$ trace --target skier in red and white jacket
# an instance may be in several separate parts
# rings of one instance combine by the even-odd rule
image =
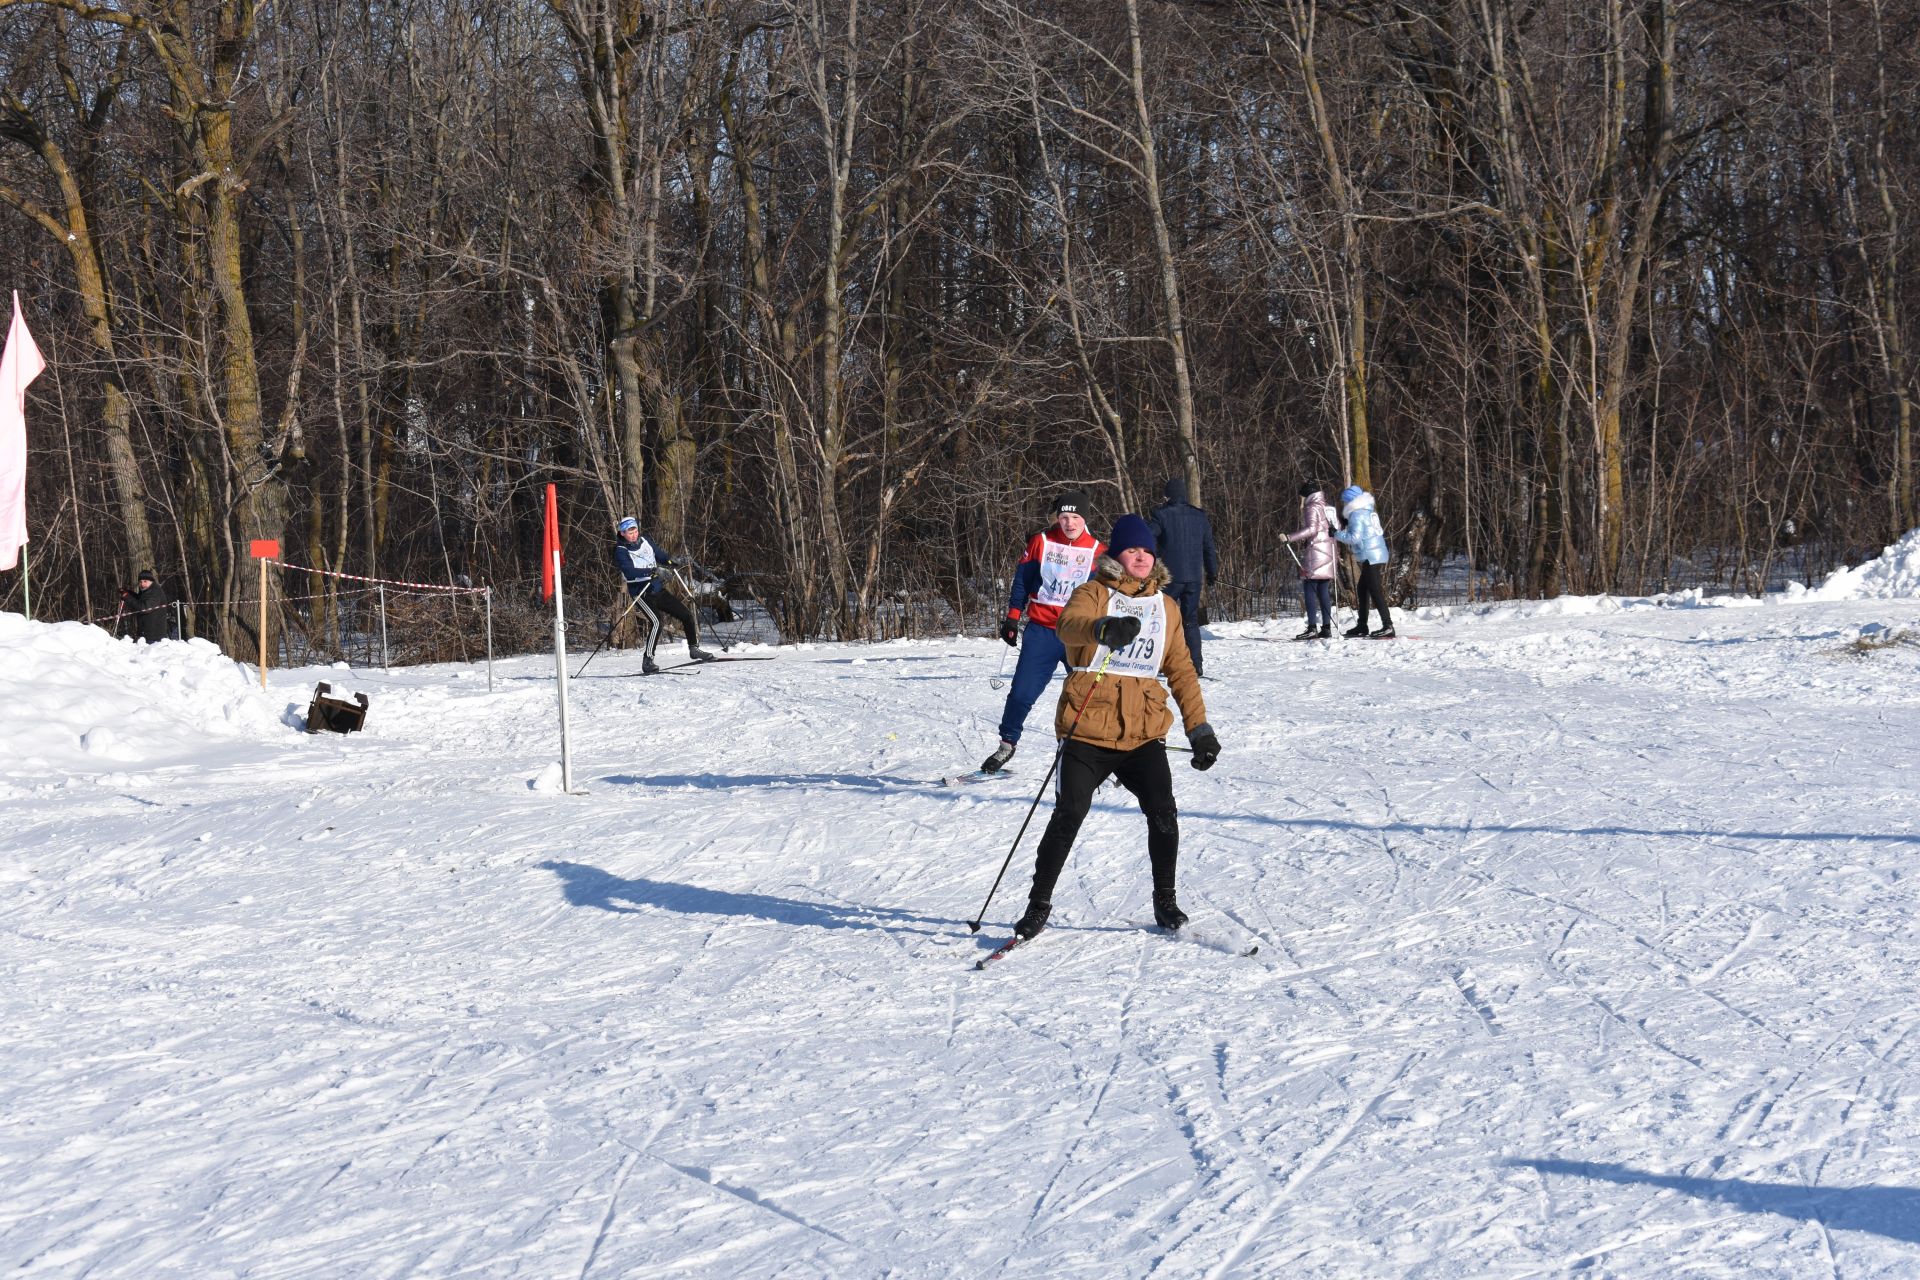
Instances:
[[[1009,646],[1018,645],[1019,655],[999,727],[1000,744],[981,766],[982,772],[999,772],[1015,754],[1027,715],[1058,667],[1066,665],[1066,652],[1053,627],[1075,589],[1090,579],[1104,546],[1087,531],[1087,502],[1084,493],[1067,490],[1053,502],[1054,525],[1031,538],[1014,575],[1007,614],[998,633]],[[1018,624],[1025,613],[1024,636]]]

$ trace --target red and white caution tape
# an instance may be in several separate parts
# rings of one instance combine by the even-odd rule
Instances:
[[[227,601],[197,600],[171,600],[164,604],[134,609],[122,609],[115,613],[82,620],[90,625],[124,621],[147,613],[184,607],[219,609],[229,607],[254,606],[260,603],[259,597],[248,597]],[[350,589],[345,593],[318,593],[294,595],[273,595],[271,602],[275,604],[323,599],[340,599],[346,596],[372,594],[373,587]],[[457,594],[483,594],[488,588],[432,588]],[[366,581],[381,582],[377,579],[362,579]]]
[[[370,577],[297,565],[282,561],[270,559],[266,562],[291,571],[316,574],[341,579],[422,591],[431,591],[458,594],[484,594],[489,587],[463,587],[454,585],[425,583]]]

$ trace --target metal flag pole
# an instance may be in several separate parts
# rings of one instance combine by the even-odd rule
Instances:
[[[386,600],[383,583],[377,587],[382,645],[383,670],[390,673],[390,653],[388,639]]]
[[[561,745],[562,787],[567,794],[573,792],[570,734],[568,720],[568,700],[562,572],[560,549],[557,545],[550,549],[553,571],[554,605],[554,634]]]
[[[259,674],[260,684],[263,691],[267,686],[268,616],[268,586],[267,559],[261,556],[258,560],[259,568],[259,620],[258,624],[259,646]]]

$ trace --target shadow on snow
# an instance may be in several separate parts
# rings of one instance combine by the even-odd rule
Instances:
[[[758,918],[787,925],[947,936],[962,923],[958,920],[920,915],[895,909],[800,900],[756,893],[741,893],[665,881],[623,878],[593,866],[550,859],[537,865],[559,877],[568,904],[618,913],[635,913],[648,906],[679,913]]]
[[[1912,845],[1920,842],[1910,833],[1726,830],[1610,825],[1582,827],[1522,823],[1481,825],[1416,821],[1368,822],[1306,817],[1280,817],[1252,812],[1215,813],[1182,808],[1182,817],[1195,821],[1246,822],[1289,829],[1420,835],[1476,834],[1677,838],[1826,843],[1850,843]],[[639,775],[609,775],[598,780],[615,785],[666,788],[691,787],[713,789],[839,787],[854,790],[881,791],[909,790],[929,794],[1024,806],[1031,802],[1031,792],[1018,787],[1020,794],[982,792],[977,788],[958,789],[942,787],[937,779],[878,774],[820,773],[723,775],[709,774]],[[1097,799],[1093,809],[1133,810],[1131,802],[1114,804]]]
[[[1816,1187],[1726,1179],[1654,1174],[1614,1164],[1545,1159],[1508,1160],[1508,1166],[1530,1168],[1543,1174],[1558,1174],[1629,1185],[1644,1185],[1675,1190],[1698,1199],[1721,1202],[1744,1212],[1764,1213],[1821,1223],[1830,1228],[1861,1231],[1904,1242],[1920,1244],[1920,1190],[1893,1186]]]
[[[939,789],[939,781],[877,774],[837,773],[728,775],[707,773],[644,776],[634,775],[607,775],[597,780],[611,785],[662,788],[689,787],[720,790],[751,788],[780,788],[839,787],[872,791],[917,790]]]
[[[1491,823],[1479,826],[1458,824],[1405,821],[1375,823],[1313,818],[1273,818],[1258,814],[1234,813],[1226,814],[1198,814],[1193,816],[1224,821],[1248,821],[1292,828],[1412,834],[1434,833],[1524,835],[1669,837],[1791,842],[1848,842],[1916,844],[1913,834],[1814,831],[1782,832],[1615,826],[1563,827],[1544,825]]]

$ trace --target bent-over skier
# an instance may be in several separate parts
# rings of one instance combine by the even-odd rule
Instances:
[[[632,601],[646,620],[649,630],[644,648],[642,668],[644,674],[656,674],[660,669],[654,657],[663,626],[659,615],[664,614],[679,621],[687,637],[689,657],[695,661],[712,661],[715,656],[699,647],[697,624],[692,612],[674,596],[664,590],[664,580],[657,572],[659,568],[673,565],[674,560],[661,554],[641,532],[635,518],[627,515],[618,522],[614,557]]]
[[[1155,919],[1162,928],[1176,930],[1188,921],[1177,900],[1178,815],[1164,740],[1174,721],[1167,704],[1169,686],[1180,707],[1195,769],[1208,770],[1218,758],[1221,745],[1209,724],[1199,679],[1187,649],[1179,606],[1163,591],[1170,574],[1158,561],[1156,541],[1145,520],[1130,513],[1116,521],[1093,580],[1075,590],[1056,624],[1072,668],[1056,710],[1056,733],[1064,742],[1058,767],[1056,805],[1039,844],[1027,910],[1013,931],[1028,940],[1046,927],[1055,885],[1097,787],[1112,775],[1135,796],[1147,821]]]

